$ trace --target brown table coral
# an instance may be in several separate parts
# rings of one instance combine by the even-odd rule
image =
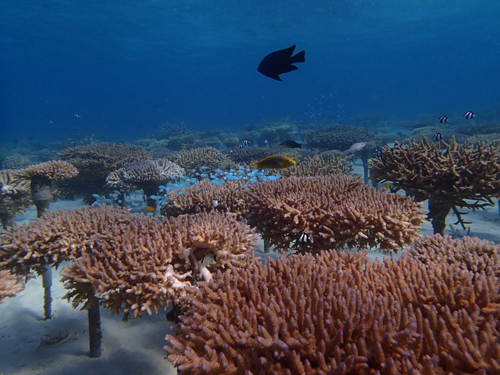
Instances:
[[[308,157],[291,167],[280,171],[279,173],[280,177],[288,177],[293,176],[297,177],[304,176],[324,176],[336,174],[349,174],[353,169],[346,156],[339,152],[332,151],[328,151],[312,157]]]
[[[242,221],[247,212],[243,185],[247,182],[240,180],[226,182],[221,186],[210,183],[204,183],[190,186],[181,194],[175,192],[169,193],[169,198],[162,207],[162,214],[169,216],[178,216],[184,214],[190,214],[208,212],[220,212],[233,215]]]
[[[492,198],[500,196],[500,150],[497,146],[478,143],[473,145],[469,143],[457,144],[453,138],[450,143],[441,142],[431,143],[425,138],[420,142],[410,141],[406,144],[397,144],[393,147],[385,146],[382,153],[372,161],[372,177],[375,183],[386,181],[392,182],[394,190],[403,189],[409,195],[420,201],[428,200],[429,210],[428,218],[433,221],[434,233],[444,234],[446,216],[452,210],[458,219],[457,223],[465,227],[459,208],[469,208],[476,209],[493,204]]]
[[[19,277],[13,274],[7,270],[0,270],[0,304],[4,302],[6,297],[14,297],[18,293],[24,288],[23,284],[19,282]]]
[[[432,236],[424,236],[417,239],[408,250],[407,254],[416,258],[427,265],[430,265],[435,262],[439,263],[456,264],[465,269],[487,275],[493,275],[500,278],[500,245],[494,243],[489,241],[467,236],[459,239],[455,239],[447,235],[436,234]]]
[[[107,175],[123,166],[125,163],[132,162],[143,161],[152,159],[151,155],[143,146],[132,146],[124,144],[110,143],[98,143],[67,148],[58,154],[59,158],[69,162],[75,166],[80,172],[78,177],[66,184],[68,189],[72,194],[84,196],[84,200],[88,203],[93,203],[95,199],[91,194],[105,194],[107,191],[104,187]]]
[[[19,172],[24,178],[31,181],[30,187],[31,191],[31,197],[37,209],[37,217],[40,217],[49,212],[49,204],[55,200],[54,191],[54,181],[63,180],[73,178],[79,174],[78,169],[68,162],[56,160],[43,163],[31,166]]]
[[[72,265],[62,271],[65,287],[70,290],[67,297],[73,300],[74,307],[84,302],[84,308],[88,308],[94,297],[103,298],[103,306],[108,307],[115,313],[124,313],[124,319],[139,317],[145,311],[149,314],[160,307],[165,307],[173,300],[177,300],[199,276],[205,280],[210,280],[212,271],[236,264],[242,265],[248,260],[253,259],[252,250],[256,243],[256,235],[248,226],[232,218],[214,214],[201,214],[197,215],[186,215],[161,221],[143,217],[127,224],[112,226],[109,237],[102,237]],[[203,262],[207,256],[215,257],[216,261],[210,271]]]
[[[184,174],[185,170],[176,164],[165,159],[127,163],[121,168],[110,173],[106,178],[106,184],[114,189],[118,189],[123,192],[129,192],[138,189],[142,189],[146,197],[147,204],[152,207],[156,207],[156,200],[149,198],[157,193],[159,185],[174,181]]]
[[[424,215],[421,209],[421,204],[414,202],[412,198],[394,194],[388,194],[366,185],[358,178],[341,175],[310,177],[292,177],[250,185],[247,190],[248,222],[267,240],[280,251],[296,250],[301,252],[308,251],[314,252],[330,248],[339,248],[343,246],[363,248],[369,246],[385,251],[396,251],[416,238],[419,227],[424,221]]]
[[[30,181],[23,178],[17,170],[0,170],[0,220],[4,229],[6,229],[14,224],[15,214],[30,206],[31,205],[30,194]]]
[[[191,177],[195,176],[198,173],[205,173],[214,171],[216,169],[228,170],[236,165],[225,155],[223,153],[212,147],[204,147],[193,149],[180,151],[168,158],[186,170],[186,174]]]
[[[337,374],[498,374],[500,367],[500,280],[460,269],[456,265],[436,264],[431,268],[412,258],[372,263],[361,253],[355,255],[326,251],[318,254],[315,260],[311,254],[282,257],[278,261],[271,260],[264,265],[258,263],[220,275],[214,283],[201,283],[195,295],[186,296],[186,310],[179,324],[173,328],[176,335],[167,335],[166,357],[184,374],[293,374],[318,375]]]
[[[72,211],[62,210],[49,213],[43,217],[22,226],[14,226],[3,231],[0,237],[0,269],[9,269],[19,276],[26,276],[32,269],[40,274],[46,267],[58,266],[61,262],[77,258],[91,246],[95,243],[98,237],[108,237],[112,235],[109,228],[118,223],[129,223],[137,218],[124,209],[110,206],[100,206],[98,207],[86,207]]]

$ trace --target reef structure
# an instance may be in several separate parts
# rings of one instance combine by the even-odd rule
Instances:
[[[156,208],[156,200],[151,197],[157,194],[159,185],[174,181],[185,174],[185,170],[176,164],[165,159],[127,163],[119,169],[110,173],[106,178],[106,182],[107,186],[118,189],[122,192],[129,192],[138,189],[142,189],[146,197],[146,201],[149,206]]]
[[[204,183],[190,186],[184,190],[182,194],[171,192],[168,200],[166,200],[161,210],[162,214],[168,216],[177,216],[187,214],[218,212],[234,216],[239,220],[243,220],[247,212],[244,186],[248,183],[243,180],[235,180],[233,181],[228,181],[221,185],[217,185],[210,183]]]
[[[249,224],[257,229],[264,239],[274,246],[277,251],[286,252],[290,250],[301,252],[318,252],[325,249],[346,247],[363,249],[369,246],[384,251],[397,251],[414,240],[418,235],[418,229],[425,219],[421,204],[416,202],[411,198],[396,194],[388,194],[364,184],[359,178],[346,175],[330,175],[332,176],[292,177],[249,185],[246,192],[248,213],[247,218]]]
[[[494,204],[492,198],[500,198],[500,148],[492,144],[487,145],[480,142],[473,145],[468,142],[459,145],[454,138],[448,143],[443,141],[430,144],[424,136],[421,142],[411,141],[404,144],[396,143],[395,147],[385,146],[377,159],[372,159],[371,170],[371,176],[375,183],[388,181],[392,183],[392,191],[403,189],[410,196],[421,202],[427,200],[429,209],[428,218],[432,223],[435,233],[443,234],[446,227],[446,217],[452,209],[460,224],[465,228],[466,223],[463,219],[459,208],[468,208],[477,209]]]
[[[112,143],[98,143],[94,144],[84,145],[74,147],[70,147],[60,152],[58,155],[61,160],[68,161],[78,169],[79,173],[78,177],[65,184],[68,191],[75,195],[83,195],[85,202],[91,205],[95,200],[93,194],[105,194],[107,191],[104,187],[106,183],[106,178],[108,174],[122,167],[125,163],[143,161],[152,159],[151,153],[141,146],[132,146],[124,144]]]
[[[30,192],[30,181],[23,178],[17,170],[0,170],[0,220],[4,229],[11,227],[14,223],[16,214],[22,211],[31,205]]]
[[[68,162],[65,161],[55,160],[31,166],[19,172],[23,179],[30,180],[31,197],[37,209],[37,217],[40,217],[49,212],[49,204],[55,200],[54,191],[54,181],[63,180],[73,178],[79,174],[78,169]]]
[[[5,298],[9,297],[13,297],[17,295],[22,289],[23,291],[24,285],[19,282],[19,277],[13,274],[7,270],[0,270],[0,304],[5,302]]]
[[[434,263],[458,264],[461,268],[489,276],[495,276],[500,278],[500,245],[474,237],[453,238],[447,235],[436,234],[432,236],[422,236],[415,241],[408,250],[407,254],[430,266]]]
[[[500,294],[500,279],[461,269],[457,265],[435,264],[430,267],[410,257],[371,263],[364,253],[351,254],[330,250],[317,254],[293,255],[269,261],[264,265],[256,263],[222,274],[213,283],[201,283],[195,294],[186,296],[186,310],[174,328],[175,335],[167,335],[166,357],[184,374],[322,374],[497,374],[500,368]]]

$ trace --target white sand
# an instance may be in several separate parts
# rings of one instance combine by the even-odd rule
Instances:
[[[53,273],[54,284],[52,288],[53,304],[53,320],[43,321],[43,290],[40,277],[29,281],[24,290],[15,297],[7,299],[0,307],[0,374],[39,374],[62,375],[97,374],[130,375],[143,374],[152,375],[159,374],[166,375],[177,372],[165,358],[163,347],[165,334],[169,332],[170,323],[166,321],[164,311],[152,316],[146,316],[123,323],[120,316],[110,314],[109,310],[101,308],[101,315],[103,334],[101,358],[88,358],[87,312],[74,310],[68,302],[62,298],[66,292],[59,281],[59,271]],[[500,217],[497,206],[465,215],[466,221],[473,221],[471,234],[500,244]],[[51,209],[73,209],[83,206],[82,202],[63,202],[52,203]],[[61,334],[68,337],[56,344],[39,346],[45,335],[56,336]],[[22,217],[17,218],[17,224],[36,219],[36,213],[33,207]],[[420,232],[423,236],[432,234],[432,225],[426,221]],[[266,259],[268,255],[278,257],[275,253],[267,254],[262,253],[262,244],[256,250],[256,254]],[[370,252],[369,256],[373,259],[381,255],[376,252]],[[446,222],[452,223],[456,220],[451,215]]]

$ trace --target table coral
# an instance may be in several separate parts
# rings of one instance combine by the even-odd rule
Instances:
[[[435,264],[430,267],[412,258],[371,263],[363,253],[351,254],[325,250],[314,258],[311,254],[283,256],[276,261],[271,260],[264,265],[257,263],[222,274],[213,283],[201,283],[195,294],[186,296],[185,311],[174,329],[175,335],[167,335],[166,356],[183,375],[215,374],[318,374],[498,374],[500,367],[500,294],[500,279],[460,269],[457,265]]]
[[[500,196],[500,148],[492,144],[487,145],[479,142],[475,144],[466,143],[458,144],[453,138],[449,143],[442,142],[431,143],[424,137],[421,142],[411,141],[405,144],[396,143],[395,147],[385,146],[377,158],[372,160],[372,179],[377,183],[387,181],[391,181],[393,192],[401,189],[405,190],[407,194],[419,201],[429,200],[429,211],[428,218],[433,221],[434,233],[444,234],[446,216],[452,210],[460,224],[465,228],[466,223],[463,219],[459,208],[469,208],[476,209],[493,204],[492,198]]]
[[[74,307],[83,304],[83,308],[89,308],[95,298],[102,298],[102,305],[109,308],[115,313],[124,313],[124,320],[141,316],[143,312],[149,313],[174,301],[191,290],[192,283],[199,278],[210,281],[212,272],[234,266],[241,266],[254,258],[252,250],[256,243],[256,235],[248,226],[232,218],[215,214],[201,214],[197,215],[186,215],[176,218],[169,218],[163,221],[151,220],[147,217],[111,227],[109,236],[99,238],[89,249],[70,266],[62,270],[64,284],[69,291],[67,298],[71,299]],[[216,263],[209,268],[203,261],[208,256],[215,257]]]
[[[293,250],[302,252],[311,251],[315,252],[330,248],[340,248],[344,246],[355,248],[376,247],[383,251],[397,251],[414,240],[418,235],[418,229],[424,221],[424,214],[420,203],[416,203],[412,198],[396,194],[388,194],[364,184],[359,178],[343,175],[309,177],[292,177],[250,185],[247,192],[248,222],[272,245],[279,251]]]

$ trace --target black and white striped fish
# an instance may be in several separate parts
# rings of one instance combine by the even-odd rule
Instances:
[[[442,141],[443,137],[441,133],[437,132],[439,133],[434,134],[433,139],[438,142]]]
[[[475,116],[476,115],[472,112],[470,111],[466,111],[468,112],[465,112],[463,116],[468,119],[474,118]]]
[[[447,123],[448,121],[448,117],[446,116],[442,116],[438,118],[439,122],[442,123]]]

